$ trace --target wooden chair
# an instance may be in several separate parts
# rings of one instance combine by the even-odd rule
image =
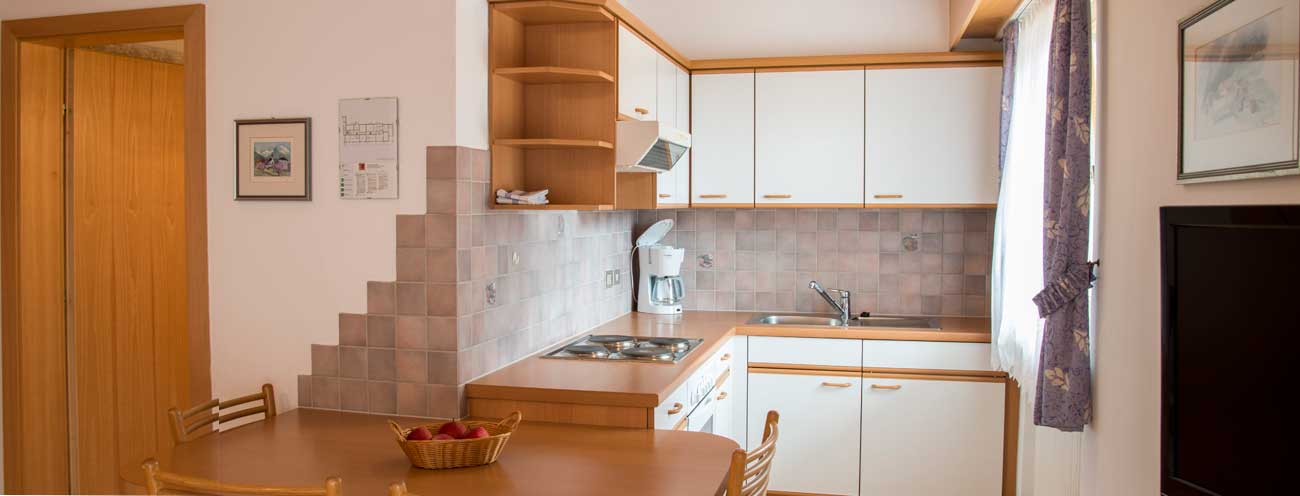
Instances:
[[[738,449],[733,453],[727,481],[727,488],[726,495],[731,496],[762,496],[767,494],[767,489],[778,436],[778,428],[779,414],[774,410],[767,413],[762,443],[753,450],[748,452]]]
[[[271,496],[342,496],[342,480],[337,477],[328,477],[322,487],[283,487],[230,484],[197,477],[182,475],[161,470],[157,460],[150,458],[143,463],[146,495],[161,495],[165,490],[180,491],[186,494],[237,494]]]
[[[167,410],[174,442],[179,444],[203,437],[215,431],[210,427],[214,424],[218,425],[241,418],[262,413],[266,419],[276,417],[276,410],[273,385],[264,383],[260,392],[225,401],[221,401],[215,398],[184,411],[174,408]],[[233,408],[254,403],[258,404],[226,413],[222,413]]]
[[[388,491],[388,496],[417,496],[407,490],[405,482],[394,482],[389,486]]]

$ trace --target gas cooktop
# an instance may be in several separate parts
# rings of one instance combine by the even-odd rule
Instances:
[[[702,343],[703,339],[672,337],[653,337],[614,335],[590,335],[560,347],[542,356],[542,358],[559,359],[632,362],[668,363],[676,363],[686,357]]]

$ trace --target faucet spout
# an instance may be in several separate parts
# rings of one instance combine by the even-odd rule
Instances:
[[[837,293],[840,297],[838,302],[828,294],[828,290],[824,289],[816,280],[811,280],[808,287],[816,292],[831,306],[839,313],[841,322],[846,326],[850,319],[851,295],[851,291],[836,289],[828,289]]]

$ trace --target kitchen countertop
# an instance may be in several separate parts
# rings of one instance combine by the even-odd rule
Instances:
[[[412,467],[386,424],[389,417],[406,426],[427,423],[431,420],[299,408],[266,420],[176,446],[171,458],[159,460],[164,470],[231,483],[288,486],[321,486],[327,476],[341,477],[345,494],[384,495],[390,482],[405,481],[411,493],[429,495],[604,495],[613,493],[631,495],[714,495],[728,472],[730,455],[739,446],[730,439],[703,433],[554,424],[524,421],[514,433],[496,463],[484,466],[447,470],[425,470]]]
[[[887,340],[935,341],[990,343],[989,318],[939,317],[940,329],[918,329],[878,327],[840,328],[758,325],[745,324],[756,312],[691,312],[677,316],[659,316],[633,312],[602,325],[584,334],[619,334],[639,336],[666,336],[704,339],[700,347],[677,364],[543,359],[541,355],[551,351],[559,345],[549,347],[534,355],[466,384],[466,396],[471,398],[654,408],[687,379],[689,373],[710,357],[727,338],[738,335]]]

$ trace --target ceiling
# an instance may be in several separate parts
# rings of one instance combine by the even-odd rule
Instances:
[[[698,59],[948,51],[948,20],[949,0],[620,0],[623,4],[668,43],[689,59]]]

